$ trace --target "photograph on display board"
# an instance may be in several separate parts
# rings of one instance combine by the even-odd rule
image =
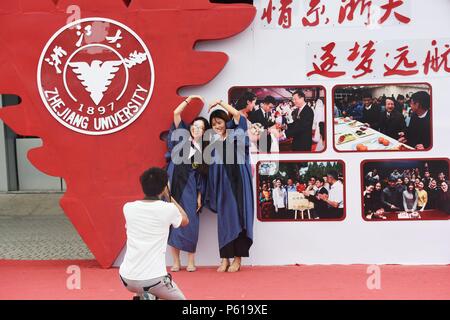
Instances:
[[[362,165],[362,183],[363,215],[364,219],[369,221],[416,220],[448,220],[450,216],[449,172],[449,159],[423,159],[421,160],[383,160],[365,161]]]
[[[334,147],[336,151],[343,152],[420,151],[432,149],[432,90],[429,84],[419,83],[417,84],[395,84],[335,86],[333,90],[333,117]]]
[[[251,151],[257,153],[274,153],[285,152],[308,153],[319,153],[324,151],[326,147],[326,135],[325,88],[320,86],[263,86],[259,87],[234,87],[229,90],[229,103],[241,112],[247,118],[251,147]]]
[[[262,161],[257,164],[257,200],[258,220],[263,221],[308,221],[341,220],[345,219],[345,167],[343,161]]]

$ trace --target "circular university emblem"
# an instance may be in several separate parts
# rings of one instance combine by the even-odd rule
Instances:
[[[136,33],[123,24],[113,20],[104,18],[87,18],[76,21],[61,28],[48,42],[44,49],[39,61],[37,78],[38,88],[42,99],[46,107],[53,117],[66,127],[77,132],[89,135],[101,135],[113,133],[123,129],[135,121],[145,109],[151,97],[154,85],[154,67],[151,55],[145,44]]]

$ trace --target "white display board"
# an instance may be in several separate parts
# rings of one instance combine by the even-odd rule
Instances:
[[[334,264],[450,264],[450,221],[416,221],[368,222],[363,220],[361,210],[361,188],[360,165],[364,159],[397,159],[416,158],[420,159],[449,157],[450,109],[448,95],[450,84],[450,73],[443,71],[425,74],[421,71],[411,76],[383,76],[383,64],[390,61],[384,54],[385,49],[395,54],[398,47],[409,45],[411,53],[410,60],[432,48],[431,41],[438,38],[442,53],[450,38],[450,0],[423,1],[419,0],[409,0],[407,6],[400,10],[412,20],[407,24],[389,21],[382,25],[366,27],[360,23],[320,25],[316,27],[305,28],[300,25],[301,13],[293,11],[293,27],[286,29],[276,26],[278,19],[278,10],[273,11],[273,28],[261,22],[262,11],[269,0],[256,0],[257,15],[251,27],[236,37],[223,41],[198,43],[195,50],[222,51],[229,55],[229,62],[221,73],[210,83],[201,87],[183,89],[181,95],[199,94],[211,102],[218,98],[227,100],[228,89],[234,86],[299,85],[323,85],[326,89],[327,136],[328,146],[323,154],[286,154],[258,155],[259,160],[344,160],[346,167],[347,195],[346,193],[346,220],[329,222],[259,222],[255,212],[254,241],[249,258],[244,259],[244,263],[250,265]],[[426,82],[432,85],[434,146],[430,152],[338,153],[332,148],[332,89],[336,84],[406,83],[411,82]],[[312,51],[329,42],[335,42],[338,56],[340,51],[350,49],[356,40],[364,44],[371,40],[382,45],[374,56],[373,73],[356,79],[349,75],[334,79],[317,76],[308,77],[307,73],[312,69]],[[197,265],[215,265],[220,261],[217,236],[217,220],[213,213],[204,211],[201,215]],[[342,55],[338,62],[349,72],[355,69],[342,62]],[[331,6],[326,8],[331,15],[337,16],[338,12]],[[171,260],[169,251],[166,259],[170,266]],[[294,5],[300,2],[306,5],[309,1],[294,1]],[[279,1],[274,0],[273,5],[279,7]],[[419,70],[424,59],[418,62]],[[202,115],[207,115],[205,107]],[[373,3],[389,2],[385,0]]]

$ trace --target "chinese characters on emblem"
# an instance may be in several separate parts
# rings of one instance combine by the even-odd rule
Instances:
[[[82,31],[82,29],[80,25],[79,25],[76,27],[77,31],[77,35],[79,38],[76,44],[77,47],[81,47],[82,44],[85,36],[88,37],[92,36],[92,27],[91,25],[87,25]]]
[[[50,56],[50,58],[45,58],[45,61],[50,65],[54,67],[57,74],[61,74],[62,72],[59,66],[62,64],[61,58],[64,58],[62,57],[67,56],[67,52],[61,47],[57,46],[55,46],[53,50],[53,52]]]
[[[139,53],[136,51],[134,51],[134,52],[130,54],[129,58],[126,58],[125,61],[125,66],[129,69],[133,67],[138,64],[142,64],[143,62],[147,60],[147,55],[144,53]]]
[[[55,68],[56,74],[61,74],[62,72],[60,67],[63,63],[62,59],[68,56],[67,51],[60,46],[55,46],[52,51],[51,56],[44,59],[47,63]],[[147,60],[147,55],[143,52],[137,52],[136,50],[130,54],[128,58],[123,59],[125,66],[129,69],[136,65],[141,64]],[[79,25],[76,28],[76,35],[78,39],[74,46],[79,48],[83,46],[83,42],[86,42],[86,37],[91,37],[93,34],[93,30],[92,25],[88,25],[83,28]],[[118,29],[114,36],[106,36],[104,40],[110,45],[114,45],[118,48],[121,48],[120,40],[123,40],[122,31],[121,29]],[[101,43],[102,41],[97,42]]]
[[[106,40],[107,40],[109,44],[116,44],[116,46],[117,48],[121,48],[121,44],[117,41],[124,39],[123,38],[121,35],[122,31],[120,29],[116,32],[115,36],[109,37],[107,35]]]

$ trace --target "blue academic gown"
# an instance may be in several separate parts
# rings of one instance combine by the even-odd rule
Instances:
[[[214,161],[209,167],[209,174],[207,190],[207,204],[210,209],[218,215],[218,233],[219,247],[222,248],[239,237],[240,233],[244,231],[251,244],[253,240],[253,226],[254,212],[253,197],[252,172],[250,163],[249,146],[249,140],[246,134],[247,128],[247,123],[245,117],[240,117],[239,124],[235,124],[234,120],[229,121],[226,128],[235,129],[234,133],[229,135],[224,142],[215,140],[214,144],[223,143],[224,150],[227,143],[233,143],[235,154],[237,154],[237,148],[236,143],[242,143],[244,152],[242,156],[245,161],[240,164],[225,164],[226,152],[219,152],[214,149],[212,153]]]
[[[180,205],[185,211],[189,219],[189,224],[185,227],[175,228],[171,228],[168,243],[171,246],[183,251],[195,253],[197,245],[199,233],[199,217],[197,211],[197,196],[199,191],[202,195],[202,202],[205,198],[207,175],[200,173],[189,161],[189,164],[174,164],[170,158],[167,168],[171,189],[171,195]],[[189,135],[189,130],[185,123],[182,121],[177,129],[183,129],[187,132],[183,135],[184,141],[171,141],[173,131],[176,129],[174,124],[172,124],[167,141],[168,148],[170,153],[177,144],[182,143],[187,143],[190,145]]]

